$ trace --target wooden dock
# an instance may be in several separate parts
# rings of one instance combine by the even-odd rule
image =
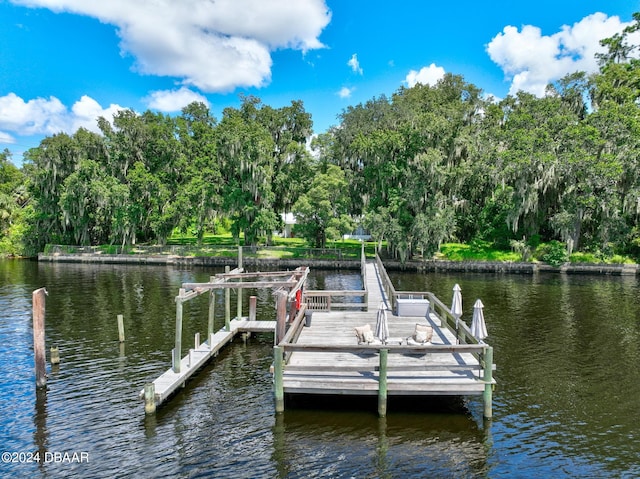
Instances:
[[[364,270],[368,311],[314,311],[310,327],[294,323],[283,341],[276,346],[275,361],[276,409],[284,409],[284,394],[379,395],[379,414],[386,415],[386,400],[388,395],[428,396],[433,395],[483,395],[485,400],[485,417],[491,417],[491,392],[495,384],[492,374],[492,349],[474,338],[461,320],[456,330],[456,322],[449,309],[430,293],[406,293],[407,296],[420,296],[430,301],[430,312],[422,316],[396,316],[393,309],[402,293],[393,292],[392,298],[387,294],[388,280],[381,262],[367,262]],[[380,304],[386,309],[390,337],[385,344],[358,345],[354,328],[368,324],[374,329]],[[414,332],[416,324],[430,325],[434,332],[431,344],[411,346],[406,341]]]
[[[184,386],[186,382],[213,358],[224,346],[232,341],[240,333],[266,332],[271,333],[275,332],[276,321],[251,321],[246,318],[239,319],[235,318],[230,321],[229,329],[223,328],[213,334],[203,344],[198,344],[198,335],[194,341],[194,347],[180,361],[180,367],[178,373],[172,367],[152,382],[155,406],[159,406],[168,400],[176,391]],[[141,398],[145,396],[144,389],[140,394]]]
[[[309,270],[306,266],[287,272],[242,273],[240,254],[239,268],[213,277],[206,283],[184,283],[176,299],[176,333],[171,368],[151,383],[147,383],[140,394],[145,400],[145,411],[152,414],[157,406],[165,402],[226,345],[240,333],[274,332],[274,391],[276,412],[284,412],[285,394],[378,395],[378,414],[386,416],[387,396],[482,395],[484,400],[484,417],[492,417],[492,392],[496,382],[493,376],[493,349],[487,344],[476,339],[463,321],[457,321],[451,310],[430,292],[396,292],[380,259],[366,261],[363,249],[361,257],[361,272],[364,288],[356,291],[306,291],[304,287]],[[206,340],[202,344],[198,333],[194,339],[194,345],[182,359],[182,303],[206,293],[209,293],[209,320]],[[256,298],[251,296],[249,316],[243,317],[239,300],[236,319],[230,319],[230,290],[236,288],[240,299],[243,288],[268,288],[273,291],[276,304],[276,321],[255,321]],[[374,331],[378,315],[385,312],[390,336],[385,342],[358,344],[355,328],[369,324]],[[213,331],[215,303],[213,293],[215,289],[225,289],[225,326],[218,331]],[[429,343],[418,344],[406,340],[415,333],[416,325],[431,326],[434,335]]]
[[[234,339],[238,333],[269,332],[274,333],[276,343],[283,337],[286,326],[287,304],[300,293],[308,274],[308,267],[301,267],[291,271],[244,273],[241,266],[241,255],[239,255],[239,267],[230,272],[227,266],[226,273],[213,276],[205,283],[183,283],[176,298],[176,321],[175,346],[172,352],[172,367],[152,382],[146,384],[140,394],[145,401],[145,412],[151,414],[155,412],[157,407],[164,403],[200,369],[218,354],[219,350]],[[203,295],[209,295],[208,331],[206,340],[202,343],[198,332],[194,338],[194,345],[184,357],[180,357],[183,350],[182,339],[182,325],[183,303]],[[256,296],[249,297],[249,317],[242,317],[242,290],[248,288],[269,288],[275,291],[277,310],[277,321],[256,321]],[[225,327],[214,332],[215,302],[214,291],[220,289],[225,290]],[[237,316],[232,321],[231,314],[230,293],[232,289],[237,289]]]

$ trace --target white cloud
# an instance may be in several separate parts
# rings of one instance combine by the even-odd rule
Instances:
[[[350,98],[354,90],[354,88],[342,87],[337,93],[340,98]]]
[[[22,135],[47,134],[53,134],[61,131],[63,122],[62,119],[66,112],[65,106],[55,97],[33,99],[25,102],[24,100],[13,93],[0,97],[0,130],[12,132]]]
[[[599,44],[601,39],[610,37],[624,29],[629,24],[621,22],[618,16],[607,17],[604,13],[595,13],[584,18],[571,26],[564,25],[559,32],[549,35],[543,35],[539,27],[528,25],[523,26],[520,32],[515,26],[507,26],[491,40],[486,49],[491,59],[502,68],[507,79],[511,80],[510,95],[522,90],[542,96],[548,84],[576,71],[594,72],[599,69],[594,54],[605,51]]]
[[[357,54],[353,54],[349,61],[347,63],[348,66],[350,66],[353,72],[359,74],[359,75],[363,75],[363,70],[360,65],[357,56]]]
[[[6,132],[0,131],[0,144],[14,144],[16,141],[14,137]]]
[[[213,1],[193,0],[138,0],[134,2],[126,0],[12,0],[12,3],[35,7],[40,7],[94,17],[102,22],[116,26],[123,54],[131,54],[135,59],[135,69],[143,74],[177,77],[187,86],[193,86],[208,92],[230,91],[237,87],[262,86],[270,81],[272,62],[270,52],[281,47],[306,51],[323,47],[318,37],[330,20],[331,14],[324,0],[269,0],[217,0]]]
[[[418,83],[433,86],[444,77],[445,71],[443,67],[438,67],[433,62],[430,66],[421,68],[420,71],[412,70],[408,73],[405,79],[405,82],[410,88],[414,86]]]
[[[70,110],[55,97],[33,99],[26,101],[11,92],[7,95],[0,97],[0,133],[0,142],[4,142],[3,137],[11,137],[9,132],[20,136],[43,135],[52,135],[62,132],[73,134],[78,128],[83,127],[91,131],[98,132],[97,121],[98,117],[102,116],[109,120],[113,119],[113,114],[123,108],[113,104],[107,108],[103,108],[93,99],[85,95],[81,99],[74,103]]]
[[[164,112],[176,112],[193,102],[202,102],[208,106],[209,102],[204,96],[185,87],[175,90],[164,90],[151,92],[151,94],[145,100],[149,108]]]

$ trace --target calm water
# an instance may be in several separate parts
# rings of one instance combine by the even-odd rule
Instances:
[[[0,441],[2,452],[41,453],[41,463],[0,463],[0,477],[137,477],[303,478],[488,477],[640,477],[640,439],[636,428],[640,390],[640,305],[638,279],[553,275],[527,276],[452,274],[419,275],[392,273],[397,290],[431,290],[449,304],[453,285],[459,282],[464,294],[464,318],[470,319],[474,299],[482,298],[497,367],[493,422],[483,423],[480,398],[465,398],[461,401],[399,403],[390,401],[388,418],[378,419],[375,401],[345,399],[329,410],[317,404],[289,404],[284,415],[274,415],[270,373],[272,335],[254,336],[246,345],[237,340],[154,416],[146,417],[137,395],[144,384],[169,368],[174,336],[175,296],[182,281],[204,281],[217,270],[124,266],[38,264],[20,261],[0,261]],[[47,347],[57,343],[62,359],[60,367],[49,368],[48,390],[36,393],[33,366],[31,319],[31,291],[42,286],[47,287]],[[207,303],[205,298],[185,304],[183,342],[197,331],[206,332]],[[359,287],[358,273],[313,272],[311,288]],[[275,306],[269,292],[258,292],[259,317],[272,320]],[[127,340],[122,347],[117,340],[117,314],[124,314]],[[223,325],[224,298],[220,294],[216,328]]]

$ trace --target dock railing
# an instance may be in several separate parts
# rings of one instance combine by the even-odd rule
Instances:
[[[304,345],[295,343],[295,337],[299,334],[302,327],[302,317],[298,317],[282,341],[274,347],[274,385],[276,412],[284,412],[284,371],[300,373],[319,371],[324,372],[338,371],[343,372],[347,371],[367,373],[378,373],[378,412],[381,417],[386,416],[388,391],[387,376],[389,372],[398,371],[472,371],[485,385],[484,399],[485,403],[484,417],[491,418],[492,360],[491,348],[484,344],[428,345],[409,346],[384,344],[380,345],[359,345],[341,346],[333,344],[322,344]],[[380,360],[369,365],[303,366],[286,366],[293,352],[300,353],[351,353],[359,355],[366,353],[377,355]],[[425,354],[459,354],[468,353],[484,359],[476,364],[439,364],[435,362],[424,362],[418,365],[406,365],[398,366],[388,365],[388,354],[408,354],[406,353]],[[485,364],[490,364],[489,369],[484,368]]]
[[[382,286],[384,290],[387,297],[391,303],[391,310],[396,312],[397,304],[397,299],[396,291],[378,254],[376,252],[376,264],[380,278]]]
[[[303,302],[308,310],[312,311],[325,312],[342,309],[358,309],[368,311],[368,294],[366,276],[366,259],[363,245],[361,249],[361,273],[363,288],[362,290],[305,290],[303,293]],[[361,301],[348,301],[348,298],[362,298]]]

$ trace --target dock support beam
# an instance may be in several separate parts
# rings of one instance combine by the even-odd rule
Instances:
[[[379,417],[386,417],[387,409],[387,371],[388,349],[380,349],[379,378],[378,410]]]
[[[243,292],[243,288],[237,288],[237,312],[236,316],[238,320],[242,320],[242,312]],[[238,269],[241,271],[243,267],[243,250],[241,244],[238,247]],[[239,282],[242,283],[242,278],[239,278]]]
[[[117,315],[117,321],[118,329],[119,341],[120,343],[125,342],[125,338],[124,323],[123,316],[124,315],[121,314]]]
[[[486,347],[484,355],[484,375],[485,387],[483,396],[484,404],[484,416],[487,420],[492,418],[492,392],[493,388],[492,381],[493,357],[493,347]]]
[[[181,353],[182,327],[183,306],[183,302],[181,298],[184,294],[185,290],[181,288],[179,294],[179,295],[176,299],[176,321],[175,340],[175,344],[173,358],[173,369],[175,373],[180,373]]]
[[[278,291],[276,295],[276,305],[277,309],[275,337],[275,343],[276,345],[280,343],[284,337],[286,332],[286,320],[287,312],[286,308],[287,298],[287,293],[283,291]]]
[[[145,410],[145,414],[151,414],[155,413],[156,409],[155,394],[155,385],[152,381],[151,383],[146,383],[144,388]]]
[[[256,321],[257,301],[257,297],[255,296],[250,296],[249,301],[249,321]]]
[[[230,289],[225,287],[225,331],[229,332],[230,330],[231,307],[230,296]],[[225,273],[229,273],[230,267],[225,265]]]
[[[284,399],[283,376],[284,363],[283,350],[280,346],[274,346],[274,385],[275,407],[276,413],[280,413],[284,412]]]
[[[207,336],[209,339],[214,333],[214,329],[215,307],[215,290],[211,288],[209,295],[208,323]],[[213,282],[214,277],[210,277],[210,282]]]

